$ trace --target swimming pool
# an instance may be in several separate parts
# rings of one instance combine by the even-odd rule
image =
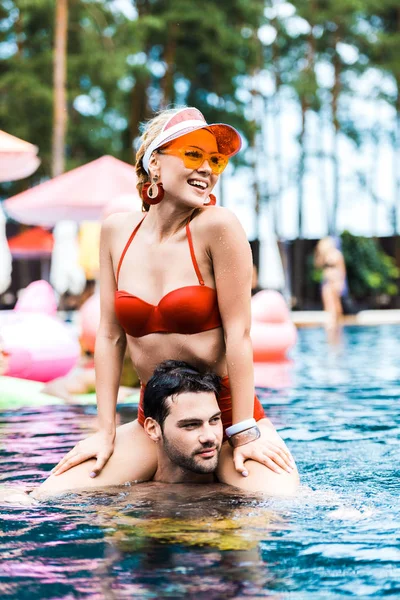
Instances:
[[[34,507],[3,507],[1,517],[1,547],[0,598],[53,599],[193,598],[210,600],[224,598],[270,598],[288,600],[400,597],[400,518],[399,497],[400,361],[399,326],[345,328],[340,347],[327,347],[324,331],[317,329],[301,330],[290,375],[292,382],[291,388],[262,394],[270,416],[282,432],[298,463],[304,487],[297,500],[246,498],[221,486],[211,489],[154,484],[117,488],[105,492],[74,494]],[[36,484],[72,443],[89,431],[94,422],[94,407],[52,406],[1,413],[1,484]],[[120,413],[122,423],[134,417],[134,408],[124,407]]]

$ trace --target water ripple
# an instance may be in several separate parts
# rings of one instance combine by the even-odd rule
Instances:
[[[4,506],[0,516],[2,541],[1,598],[23,600],[90,598],[96,600],[132,598],[191,598],[212,600],[225,598],[272,598],[282,600],[333,600],[337,598],[400,597],[400,524],[399,489],[400,399],[398,326],[346,328],[340,347],[328,347],[323,330],[300,330],[298,346],[293,353],[292,388],[259,392],[270,418],[276,423],[297,460],[303,485],[298,497],[290,500],[249,497],[223,486],[199,487],[150,484],[68,495],[33,506]],[[3,411],[0,415],[1,440],[1,485],[13,485],[20,489],[38,484],[66,450],[95,427],[94,407],[52,406]],[[121,423],[133,419],[136,413],[127,407],[120,414]]]

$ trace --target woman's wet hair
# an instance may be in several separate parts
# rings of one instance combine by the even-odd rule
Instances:
[[[184,361],[167,360],[157,366],[152,376],[146,385],[143,400],[144,417],[150,417],[159,423],[162,429],[164,422],[170,411],[170,399],[177,395],[188,392],[201,393],[199,392],[214,393],[217,398],[221,388],[221,378],[217,375],[210,372],[202,373]]]
[[[142,189],[144,184],[150,181],[150,177],[143,167],[143,158],[147,149],[153,141],[161,132],[165,124],[170,118],[172,116],[182,109],[182,107],[178,108],[166,109],[157,114],[157,115],[145,124],[140,139],[140,145],[136,155],[136,161],[135,166],[137,178],[137,182],[136,186],[140,196],[142,199]],[[146,212],[150,209],[150,205],[142,201],[142,210]]]

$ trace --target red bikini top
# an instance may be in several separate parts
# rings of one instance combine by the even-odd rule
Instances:
[[[189,247],[193,265],[199,281],[199,285],[186,286],[172,291],[165,295],[156,306],[151,304],[123,290],[116,290],[115,295],[115,309],[116,315],[121,325],[127,334],[134,337],[141,337],[153,333],[170,333],[193,334],[213,329],[221,326],[221,319],[218,306],[216,290],[204,284],[195,256],[189,224],[187,222],[186,229]],[[125,255],[130,245],[145,217],[144,216],[132,233],[122,253],[116,273],[117,287],[120,269]]]

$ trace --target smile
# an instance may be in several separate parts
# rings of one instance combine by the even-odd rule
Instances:
[[[203,190],[207,189],[208,185],[207,182],[201,180],[195,179],[189,179],[188,182],[188,184],[203,191]]]

